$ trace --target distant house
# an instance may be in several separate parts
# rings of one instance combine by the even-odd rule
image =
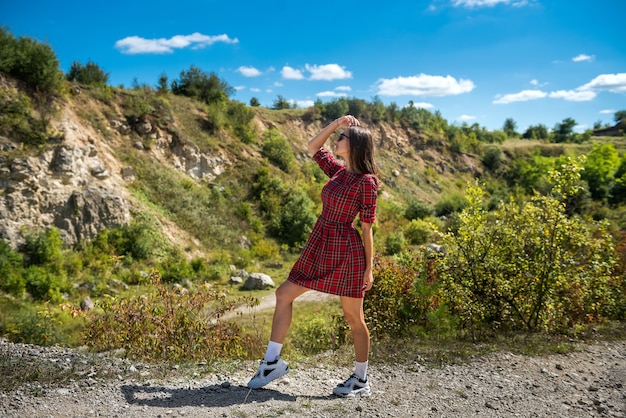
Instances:
[[[614,126],[606,128],[598,129],[593,131],[593,136],[623,136],[626,132],[626,122],[623,120]]]

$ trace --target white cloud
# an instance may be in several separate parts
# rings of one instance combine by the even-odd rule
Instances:
[[[514,7],[522,7],[527,5],[530,3],[526,0],[452,0],[453,7],[464,7],[468,8],[481,7],[493,7],[499,4],[503,4],[510,5]]]
[[[461,79],[457,81],[454,77],[449,76],[436,76],[424,74],[418,76],[402,77],[402,76],[392,79],[380,79],[376,82],[378,90],[376,94],[383,96],[397,96],[404,95],[427,96],[443,96],[456,95],[471,92],[475,86],[472,81]]]
[[[177,35],[168,39],[164,38],[148,39],[136,36],[132,36],[119,40],[115,43],[115,47],[124,54],[158,54],[173,53],[175,49],[181,49],[189,47],[193,49],[199,49],[218,42],[231,43],[239,43],[237,38],[231,39],[225,34],[214,36],[208,36],[197,32],[190,35]]]
[[[602,74],[596,77],[588,83],[578,88],[577,90],[582,91],[586,91],[590,90],[595,91],[608,91],[614,93],[621,93],[626,92],[626,73],[618,73],[616,74]]]
[[[314,106],[314,102],[311,100],[299,100],[301,101],[296,101],[297,106],[300,108],[308,108]]]
[[[306,64],[305,68],[311,73],[310,80],[321,80],[330,81],[338,79],[348,79],[352,78],[352,73],[346,70],[342,67],[337,64],[313,65]]]
[[[340,91],[350,91],[352,90],[350,86],[339,86],[335,88],[335,90]]]
[[[253,92],[258,93],[256,92],[261,92],[261,89],[257,88],[250,88],[250,91]]]
[[[316,94],[316,96],[321,97],[347,97],[347,94],[345,93],[339,93],[335,91],[323,91],[325,92],[320,92]]]
[[[598,112],[601,114],[611,114],[611,115],[617,112],[613,109],[605,109]]]
[[[284,66],[282,70],[281,71],[281,75],[284,79],[299,80],[304,79],[304,76],[301,71],[293,68],[289,66]]]
[[[594,60],[595,59],[595,55],[579,54],[579,55],[573,58],[572,57],[572,61],[577,62],[581,62],[585,61],[590,62]]]
[[[244,66],[240,66],[236,71],[246,77],[256,77],[262,74],[259,70],[253,67]]]
[[[233,88],[237,91],[240,91],[245,89],[245,86],[241,85],[242,86],[236,86]]]
[[[498,98],[492,102],[495,104],[506,104],[516,102],[520,102],[534,100],[547,97],[547,93],[540,90],[524,90],[518,93],[508,94],[500,96],[495,96]]]
[[[551,92],[549,94],[549,98],[561,98],[570,101],[580,102],[583,101],[591,101],[596,97],[597,93],[590,91],[585,91],[563,90]]]
[[[465,115],[461,115],[455,119],[458,120],[465,122],[472,121],[476,119],[476,117],[475,116]]]
[[[436,107],[432,104],[427,102],[420,102],[416,103],[413,103],[413,107],[417,108],[430,109]]]
[[[283,84],[281,82],[277,81],[273,83],[273,86],[276,87],[283,87]]]

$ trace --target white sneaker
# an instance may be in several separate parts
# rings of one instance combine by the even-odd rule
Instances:
[[[368,379],[363,380],[359,378],[353,373],[345,382],[341,383],[334,388],[333,391],[334,394],[343,397],[352,397],[359,396],[366,397],[371,395],[371,392],[369,384]]]
[[[266,360],[262,360],[258,370],[251,380],[248,382],[247,387],[253,389],[257,389],[266,385],[270,382],[283,376],[289,372],[289,366],[281,359],[279,358],[272,362],[267,362]]]

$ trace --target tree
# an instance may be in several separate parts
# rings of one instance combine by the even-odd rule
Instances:
[[[553,134],[554,134],[554,142],[560,143],[564,142],[568,142],[572,140],[574,135],[573,134],[573,129],[577,124],[575,120],[571,118],[565,118],[561,123],[557,123],[555,126]]]
[[[626,110],[620,110],[615,113],[614,118],[615,122],[619,124],[620,123],[626,123],[626,122],[624,122],[626,119]]]
[[[168,83],[168,79],[167,75],[163,73],[161,75],[158,80],[157,91],[159,94],[167,94],[169,91]]]
[[[256,97],[252,97],[249,102],[251,107],[258,107],[260,106],[260,102],[259,101]]]
[[[291,106],[290,102],[281,95],[278,95],[277,99],[273,101],[273,109],[278,110],[288,109],[292,107]]]
[[[71,65],[70,69],[65,78],[69,81],[74,81],[84,85],[94,85],[103,86],[107,84],[109,78],[109,74],[104,72],[96,63],[89,61],[83,66],[79,61],[74,61]]]
[[[527,139],[532,139],[545,140],[549,138],[549,134],[548,129],[545,125],[541,124],[533,126],[532,125],[528,127],[522,136],[522,138]]]
[[[214,73],[207,74],[197,67],[192,65],[188,71],[182,71],[180,74],[180,79],[172,82],[171,90],[175,94],[194,98],[209,104],[222,104],[226,102],[229,96],[234,93],[234,89],[221,79]]]
[[[519,135],[516,131],[517,125],[515,121],[511,118],[507,118],[504,123],[503,128],[503,130],[509,138],[516,137]]]

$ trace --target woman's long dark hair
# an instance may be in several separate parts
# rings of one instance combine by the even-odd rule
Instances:
[[[378,177],[379,173],[378,166],[375,159],[373,137],[371,131],[366,128],[358,126],[352,126],[347,129],[347,131],[350,147],[350,152],[349,156],[351,169],[361,174],[372,174]]]

